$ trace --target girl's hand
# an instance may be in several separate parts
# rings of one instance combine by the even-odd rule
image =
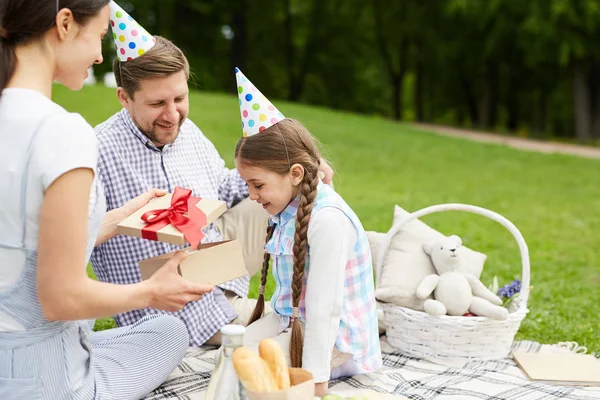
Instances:
[[[315,396],[320,397],[322,397],[328,394],[328,381],[324,382],[316,383],[315,386]]]

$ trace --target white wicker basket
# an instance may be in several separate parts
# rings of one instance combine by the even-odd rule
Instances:
[[[442,204],[425,208],[405,216],[392,227],[381,244],[376,269],[376,277],[378,285],[385,256],[393,237],[409,221],[431,214],[444,211],[464,211],[485,216],[503,225],[516,238],[521,254],[522,268],[521,287],[518,310],[509,314],[507,320],[501,321],[480,317],[446,316],[436,317],[426,313],[386,303],[382,304],[387,332],[388,343],[407,355],[436,361],[497,359],[508,356],[515,335],[528,311],[527,304],[530,282],[530,263],[528,249],[522,235],[513,223],[495,212],[476,206],[461,204]]]

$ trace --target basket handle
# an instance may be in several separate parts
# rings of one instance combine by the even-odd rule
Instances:
[[[407,215],[399,220],[388,232],[379,248],[376,269],[376,278],[377,286],[380,286],[380,280],[384,259],[393,238],[401,229],[406,223],[426,215],[446,211],[463,211],[481,215],[493,220],[499,223],[507,229],[513,236],[517,242],[521,253],[522,271],[522,278],[521,291],[519,297],[522,300],[521,307],[525,307],[528,301],[530,281],[530,262],[528,248],[524,239],[521,233],[512,222],[499,214],[481,207],[465,204],[451,203],[449,204],[443,204],[427,207]]]

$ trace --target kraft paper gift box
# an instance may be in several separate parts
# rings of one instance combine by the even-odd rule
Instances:
[[[202,229],[212,223],[227,210],[226,205],[223,201],[193,197],[189,189],[176,187],[174,192],[154,199],[135,213],[118,224],[118,233],[130,236],[169,243],[177,245],[184,245],[189,242],[192,247],[184,249],[189,255],[179,264],[179,273],[185,278],[193,282],[212,285],[223,283],[246,275],[247,273],[240,243],[236,240],[199,244],[204,236]],[[142,279],[147,279],[166,263],[175,252],[144,260],[139,263]]]
[[[153,199],[145,206],[118,224],[116,231],[120,234],[178,245],[184,245],[189,242],[195,249],[204,236],[202,229],[212,223],[227,210],[225,202],[218,200],[193,197],[190,190],[176,187],[173,193]]]
[[[291,385],[290,389],[266,392],[254,392],[247,390],[245,390],[248,400],[315,400],[315,385],[312,374],[306,370],[299,368],[289,368],[290,383]]]
[[[228,241],[200,244],[197,250],[187,248],[188,256],[180,263],[178,271],[181,276],[190,281],[203,284],[216,285],[244,276],[248,273],[246,269],[241,246],[238,240],[232,240]],[[154,273],[166,263],[176,252],[172,252],[153,258],[141,261],[139,266],[143,280],[149,279]]]

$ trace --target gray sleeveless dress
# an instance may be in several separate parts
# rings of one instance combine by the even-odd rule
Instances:
[[[21,132],[30,136],[27,154],[23,156],[22,183],[20,196],[20,215],[22,223],[20,232],[14,232],[14,243],[0,243],[0,248],[22,251],[25,256],[25,268],[16,283],[0,293],[0,311],[10,316],[26,329],[20,331],[0,332],[0,400],[70,399],[140,399],[162,383],[181,361],[188,346],[189,337],[185,326],[181,320],[169,315],[150,315],[129,326],[96,333],[89,332],[93,321],[49,321],[44,318],[37,294],[37,248],[26,248],[25,242],[27,178],[33,143],[43,120],[33,132]],[[94,182],[94,202],[90,205],[89,232],[86,259],[89,258],[105,212],[105,197],[101,186]],[[61,227],[56,227],[56,233],[60,234]]]

